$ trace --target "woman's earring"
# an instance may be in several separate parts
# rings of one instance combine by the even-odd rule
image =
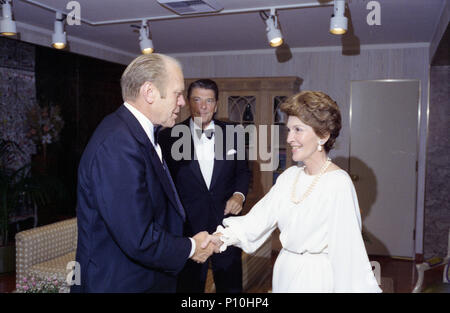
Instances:
[[[319,139],[318,144],[317,150],[320,152],[323,150],[322,144],[323,146],[322,140],[321,142]]]

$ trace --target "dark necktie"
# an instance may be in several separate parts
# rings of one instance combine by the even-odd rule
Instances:
[[[178,208],[180,212],[183,216],[184,219],[185,217],[184,209],[178,195],[175,185],[173,181],[169,170],[166,163],[162,157],[162,165],[165,173],[168,179],[174,194],[175,198],[175,200],[179,208]],[[159,133],[162,128],[162,126],[158,125],[159,126],[154,126],[154,136],[155,146],[158,145],[158,137]]]
[[[169,170],[163,158],[163,168],[166,175],[167,176],[174,193],[175,199],[176,202],[179,208],[180,213],[184,216],[182,217],[185,218],[185,215],[183,206],[179,198],[175,185],[173,181]]]
[[[213,137],[214,133],[214,129],[208,129],[204,130],[200,129],[197,129],[195,130],[198,138],[201,139],[202,134],[205,133],[206,138],[209,140]]]

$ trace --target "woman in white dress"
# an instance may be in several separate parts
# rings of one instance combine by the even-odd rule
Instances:
[[[304,166],[292,166],[283,172],[269,192],[244,216],[230,217],[223,220],[223,226],[218,226],[214,239],[215,243],[222,244],[219,250],[224,251],[228,245],[233,245],[241,248],[247,253],[252,253],[264,243],[275,229],[279,228],[282,248],[274,266],[272,286],[273,292],[381,292],[368,259],[361,233],[361,220],[357,197],[352,181],[347,173],[331,162],[327,155],[339,134],[341,126],[341,116],[337,104],[327,95],[321,92],[303,91],[288,99],[281,108],[288,116],[287,128],[288,132],[287,142],[292,148],[292,157],[295,162],[303,161]]]

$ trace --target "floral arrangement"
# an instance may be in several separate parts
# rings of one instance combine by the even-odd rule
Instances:
[[[37,278],[34,276],[26,277],[21,280],[16,286],[16,292],[19,293],[68,293],[70,288],[65,281],[61,281],[57,279],[56,275],[43,279]]]
[[[34,104],[28,113],[28,123],[29,129],[26,135],[33,140],[37,146],[41,146],[45,148],[46,144],[50,144],[58,141],[60,132],[64,125],[64,121],[61,117],[60,110],[59,106],[55,105],[55,106],[50,105],[42,107],[37,104]]]

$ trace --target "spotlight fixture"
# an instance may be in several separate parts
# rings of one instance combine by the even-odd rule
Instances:
[[[64,26],[65,16],[60,12],[56,12],[56,18],[54,24],[54,32],[52,36],[52,46],[57,49],[63,49],[65,48],[67,43],[66,38],[66,32],[64,32]]]
[[[348,19],[344,16],[345,10],[345,0],[334,0],[334,11],[330,21],[330,33],[337,35],[341,35],[346,33],[347,31]]]
[[[0,21],[0,31],[1,35],[9,36],[13,36],[16,35],[16,25],[15,21],[12,20],[12,12],[11,5],[9,0],[6,0],[2,2],[2,18]]]
[[[150,54],[154,52],[154,49],[152,41],[149,37],[149,28],[147,22],[147,20],[142,20],[142,24],[140,28],[140,38],[139,36],[140,44],[140,48],[142,53],[145,54]]]
[[[271,8],[270,11],[270,16],[266,16],[268,15],[263,11],[259,12],[264,21],[265,19],[267,36],[269,44],[273,47],[277,47],[283,44],[283,37],[280,30],[278,26],[278,19],[276,15],[275,8]]]

